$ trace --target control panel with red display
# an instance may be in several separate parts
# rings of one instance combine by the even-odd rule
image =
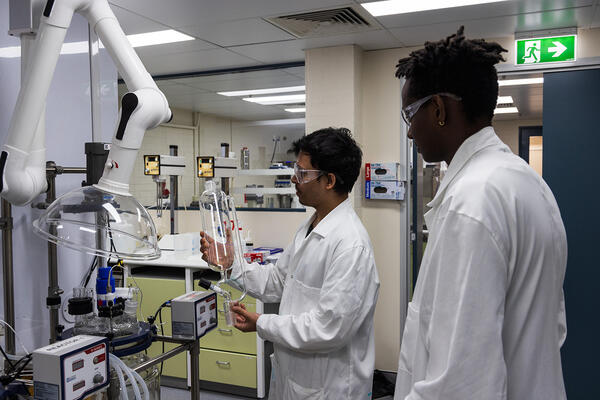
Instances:
[[[108,343],[106,338],[83,335],[79,335],[36,350],[33,354],[34,368],[34,384],[35,398],[42,400],[75,400],[82,399],[101,389],[109,384]]]

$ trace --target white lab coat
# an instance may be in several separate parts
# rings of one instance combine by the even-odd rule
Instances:
[[[412,301],[409,306],[401,348],[395,396],[395,400],[557,400],[566,398],[561,368],[560,347],[565,339],[566,329],[562,289],[567,257],[566,235],[557,204],[548,186],[523,160],[516,156],[501,142],[491,127],[487,127],[465,140],[455,155],[425,218],[430,234]]]
[[[347,199],[333,210],[306,236],[307,231],[315,215],[299,228],[292,242],[275,265],[246,264],[246,283],[249,294],[265,302],[280,302],[279,314],[264,314],[258,319],[257,332],[261,338],[273,342],[272,371],[269,399],[285,400],[308,399],[370,399],[375,357],[373,320],[379,285],[372,247],[367,232]],[[235,265],[231,275],[240,283],[240,267]]]

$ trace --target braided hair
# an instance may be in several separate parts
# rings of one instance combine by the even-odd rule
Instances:
[[[395,76],[411,80],[409,97],[417,99],[433,94],[447,92],[461,97],[466,116],[469,121],[474,121],[482,117],[492,119],[497,100],[498,92],[497,73],[494,65],[501,61],[505,61],[501,53],[508,51],[495,42],[487,42],[482,39],[466,39],[464,35],[464,26],[461,26],[456,33],[442,40],[435,42],[426,42],[424,48],[413,52],[407,57],[399,60]]]

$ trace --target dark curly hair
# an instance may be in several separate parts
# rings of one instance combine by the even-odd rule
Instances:
[[[348,193],[350,192],[360,173],[362,158],[362,151],[352,137],[349,129],[345,128],[334,128],[330,127],[316,131],[299,139],[292,144],[292,149],[297,156],[300,152],[307,153],[310,157],[313,166],[327,173],[333,173],[336,177],[336,182],[333,190],[339,193]]]
[[[445,92],[460,96],[467,119],[473,121],[482,117],[492,119],[497,100],[498,92],[497,73],[494,65],[504,60],[501,53],[507,51],[496,42],[487,42],[482,39],[466,39],[464,35],[464,26],[461,26],[455,34],[437,42],[426,42],[424,48],[411,53],[409,57],[400,59],[397,65],[396,77],[410,79],[410,97],[417,99],[433,94]]]

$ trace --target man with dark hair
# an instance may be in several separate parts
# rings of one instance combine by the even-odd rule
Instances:
[[[496,136],[491,124],[498,93],[497,75],[494,65],[502,60],[503,48],[495,43],[465,39],[462,26],[456,34],[438,42],[429,43],[398,62],[396,76],[407,79],[402,90],[403,118],[409,127],[408,134],[426,162],[447,162],[448,169],[425,217],[429,237],[404,329],[395,394],[395,400],[496,400],[566,399],[562,375],[560,351],[566,332],[562,287],[567,257],[566,235],[557,204],[548,186],[523,160],[516,156]]]
[[[297,157],[292,180],[301,203],[314,208],[315,212],[297,231],[293,240],[276,264],[259,265],[255,263],[245,265],[245,280],[247,293],[265,302],[280,302],[279,314],[259,314],[249,311],[240,303],[231,308],[236,314],[235,326],[244,332],[257,331],[260,337],[274,343],[274,353],[271,359],[273,372],[269,394],[270,399],[370,399],[375,357],[373,321],[379,286],[373,251],[367,232],[353,209],[348,195],[360,173],[362,152],[347,129],[327,128],[312,133],[292,144]],[[202,232],[202,250],[204,259],[210,263],[209,243],[212,239]],[[234,264],[231,275],[231,282],[241,282],[241,268]]]

